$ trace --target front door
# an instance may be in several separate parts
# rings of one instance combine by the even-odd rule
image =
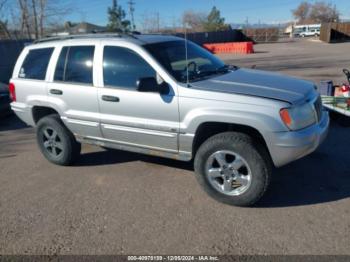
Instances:
[[[136,83],[140,78],[149,77],[153,77],[161,81],[155,70],[136,52],[126,47],[112,46],[103,46],[103,87],[98,89],[98,97],[100,108],[102,133],[105,139],[110,140],[118,144],[177,153],[178,149],[178,137],[179,121],[178,102],[175,90],[171,86],[168,94],[162,94],[159,92],[140,92],[137,90]]]

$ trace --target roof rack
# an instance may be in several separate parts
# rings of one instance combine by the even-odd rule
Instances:
[[[132,38],[137,39],[134,34],[118,33],[92,33],[88,34],[85,34],[69,35],[53,37],[50,37],[39,39],[33,42],[35,43],[33,44],[42,43],[54,41],[59,41],[75,39],[85,39],[92,38],[96,39],[101,38],[117,38],[128,37]]]

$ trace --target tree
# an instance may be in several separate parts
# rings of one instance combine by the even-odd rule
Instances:
[[[7,4],[7,0],[0,0],[0,39],[3,36],[7,38],[11,38],[11,36],[8,29],[7,24],[8,23],[7,20],[3,20],[2,17],[3,17],[3,13],[2,13],[6,4]]]
[[[308,22],[312,23],[335,22],[339,21],[339,17],[340,15],[335,5],[333,7],[332,4],[321,1],[320,2],[316,2],[313,4],[307,3],[309,2],[303,2],[294,10],[292,10],[294,16],[298,21],[300,23],[304,23]]]
[[[207,17],[208,16],[204,13],[195,12],[188,10],[190,11],[185,11],[182,16],[182,22],[186,27],[189,26],[191,30],[191,31],[198,32],[203,32],[204,30],[204,25],[206,21]]]
[[[339,13],[335,5],[333,6],[329,2],[328,4],[324,2],[316,2],[313,6],[311,11],[310,14],[310,19],[315,22],[319,23],[326,22],[335,22],[339,21]]]
[[[310,10],[312,5],[307,2],[302,2],[296,9],[292,10],[293,16],[301,23],[305,22],[309,17]]]
[[[18,0],[21,14],[21,28],[20,30],[22,35],[28,34],[27,35],[27,36],[30,40],[31,38],[30,19],[30,18],[28,2],[27,0]]]
[[[63,16],[67,15],[70,11],[70,8],[66,5],[54,0],[18,0],[18,6],[20,17],[20,28],[21,36],[31,39],[33,34],[35,39],[44,37],[45,33],[45,27],[49,24],[54,24],[56,20],[61,21]]]
[[[212,31],[221,31],[226,30],[230,28],[229,25],[225,24],[225,20],[221,15],[220,11],[214,6],[208,16],[204,24],[204,30],[209,32]]]
[[[126,32],[130,31],[131,24],[130,21],[125,19],[126,15],[125,11],[124,11],[120,5],[118,5],[117,0],[113,0],[112,5],[112,7],[109,7],[108,10],[109,21],[107,25],[108,30],[112,32]]]

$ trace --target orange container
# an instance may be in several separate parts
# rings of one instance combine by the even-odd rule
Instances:
[[[217,43],[213,44],[213,43],[204,44],[204,47],[211,52],[215,54],[225,53],[244,54],[249,54],[254,53],[253,43],[251,42],[231,42],[227,43]]]

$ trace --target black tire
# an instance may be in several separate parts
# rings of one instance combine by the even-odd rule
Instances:
[[[247,135],[241,133],[231,132],[224,133],[221,133],[210,138],[201,145],[196,154],[194,162],[194,166],[197,179],[199,183],[208,194],[216,200],[226,204],[237,206],[252,206],[264,195],[269,185],[272,171],[272,167],[270,158],[266,150],[261,145],[255,145],[252,139]],[[251,173],[250,186],[241,194],[232,196],[223,193],[218,190],[210,183],[206,173],[206,164],[210,156],[215,153],[223,150],[228,150],[236,153],[244,159],[249,166]]]
[[[81,150],[81,144],[77,142],[74,136],[65,126],[62,122],[58,114],[54,114],[41,118],[38,123],[36,130],[37,138],[37,142],[40,149],[45,158],[56,165],[67,166],[72,164],[76,161],[80,154]],[[46,148],[45,143],[51,144]],[[58,135],[54,137],[55,133]],[[58,146],[60,147],[58,150]]]

